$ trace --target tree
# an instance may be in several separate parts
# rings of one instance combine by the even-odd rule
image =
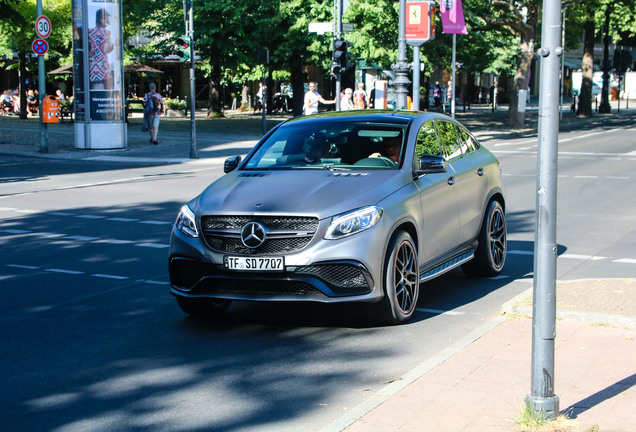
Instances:
[[[26,79],[29,68],[35,68],[27,60],[31,54],[31,44],[36,38],[34,26],[36,18],[36,0],[0,0],[0,10],[3,18],[0,22],[0,30],[2,34],[0,41],[0,51],[12,53],[16,52],[18,58],[20,106],[20,118],[27,119],[26,86]],[[70,2],[63,0],[48,0],[44,11],[52,23],[52,32],[48,39],[50,50],[46,56],[49,60],[53,56],[64,58],[69,56],[71,45],[71,26],[70,13],[71,7]],[[54,60],[57,66],[59,60]],[[34,29],[26,32],[25,29]]]

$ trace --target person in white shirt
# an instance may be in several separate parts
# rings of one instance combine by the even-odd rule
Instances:
[[[316,90],[316,86],[315,82],[309,82],[309,91],[305,95],[304,99],[303,112],[306,116],[307,115],[313,114],[318,112],[318,106],[319,102],[326,104],[334,104],[336,100],[325,100]]]
[[[341,111],[352,110],[354,109],[354,105],[352,97],[353,95],[353,90],[350,88],[346,88],[348,89],[345,89],[343,97],[341,98],[340,109]]]

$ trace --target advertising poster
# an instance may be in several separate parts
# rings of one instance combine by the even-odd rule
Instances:
[[[84,73],[84,54],[83,37],[84,27],[83,25],[82,0],[73,0],[72,5],[72,19],[73,31],[72,35],[73,41],[73,75],[75,121],[84,121],[86,111]]]
[[[123,121],[123,85],[121,47],[120,39],[121,29],[120,4],[119,0],[88,0],[86,9],[88,28],[88,50],[89,60],[88,64],[90,95],[90,115],[92,121]]]

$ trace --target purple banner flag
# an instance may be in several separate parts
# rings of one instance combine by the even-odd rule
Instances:
[[[440,0],[440,7],[442,22],[442,32],[446,34],[467,34],[467,32],[461,0]]]

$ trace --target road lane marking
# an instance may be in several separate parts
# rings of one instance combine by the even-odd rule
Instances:
[[[602,260],[606,259],[606,257],[598,256],[587,255],[573,254],[566,253],[566,254],[559,255],[559,258],[569,259],[588,260],[595,261]]]
[[[127,218],[119,217],[116,217],[112,218],[108,218],[107,220],[111,221],[122,222],[138,222],[139,220],[140,219]]]
[[[140,247],[156,248],[158,249],[163,248],[167,248],[170,246],[167,244],[147,243],[139,243],[134,245]]]
[[[7,267],[18,268],[18,269],[35,270],[40,268],[37,266],[24,265],[14,264],[6,264]]]
[[[95,277],[108,279],[119,280],[126,280],[130,278],[126,276],[111,275],[107,274],[106,274],[92,274],[89,276]]]
[[[119,245],[130,244],[134,243],[134,242],[130,240],[110,239],[98,239],[97,242],[99,243],[114,244]]]
[[[613,260],[613,262],[619,263],[636,264],[636,259],[626,258],[621,259]]]
[[[76,275],[85,274],[83,273],[85,272],[62,269],[51,268],[49,269],[45,269],[45,271],[57,273],[67,274]]]
[[[10,234],[27,234],[32,232],[27,230],[11,229],[1,229],[0,232],[4,232]]]

